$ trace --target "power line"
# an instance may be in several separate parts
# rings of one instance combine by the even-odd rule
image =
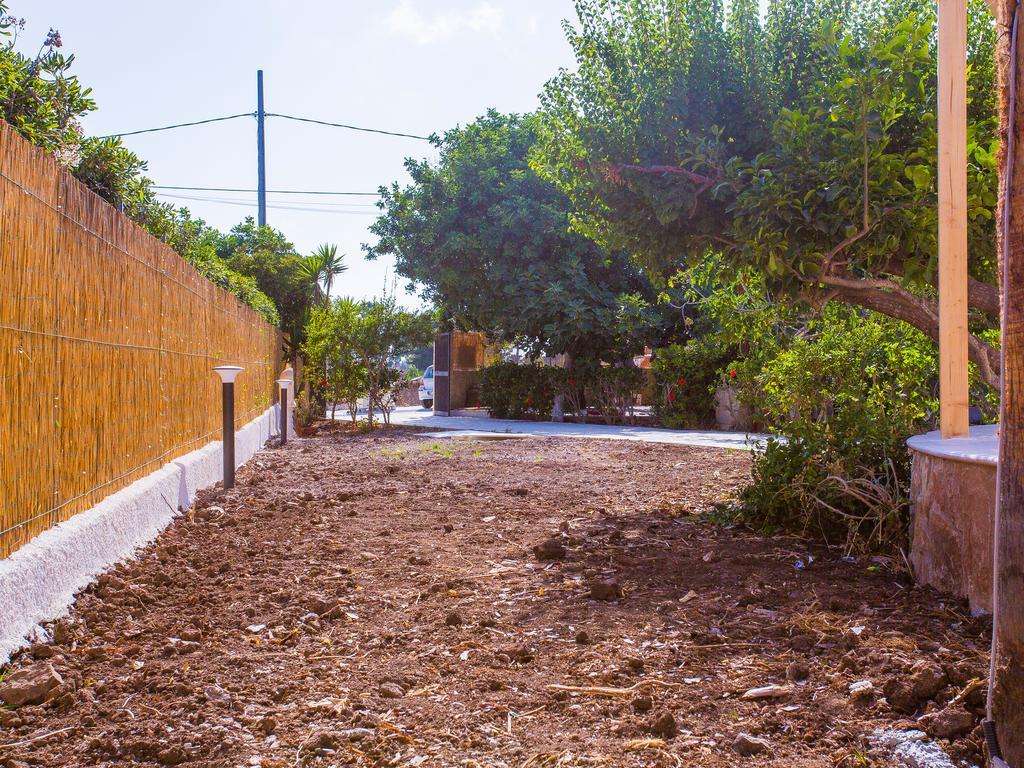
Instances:
[[[322,207],[331,207],[355,209],[367,209],[378,210],[378,206],[373,203],[343,200],[299,200],[294,199],[287,201],[274,201],[278,206],[299,205],[314,205]],[[157,192],[158,197],[181,199],[187,199],[209,201],[230,201],[250,203],[253,198],[234,196],[214,196],[195,194],[188,194],[165,192]]]
[[[281,114],[265,112],[264,117],[274,117],[324,126],[397,137],[408,138],[425,141],[430,141],[430,137],[412,134],[365,127]],[[115,138],[170,130],[179,128],[195,126],[247,117],[256,117],[256,112],[251,112],[176,124],[159,127],[112,134],[97,138]]]
[[[265,117],[277,117],[290,120],[315,124],[324,126],[340,128],[357,131],[373,133],[414,139],[426,141],[430,141],[430,137],[406,133],[389,131],[385,130],[361,127],[347,124],[337,123],[287,115],[267,112]]]
[[[348,205],[341,203],[319,203],[311,202],[281,203],[273,203],[272,207],[282,210],[288,210],[306,207],[314,207],[320,210],[338,210],[371,213],[379,216],[379,212],[375,207]],[[162,195],[161,198],[165,200],[180,200],[229,204],[243,206],[251,206],[255,204],[253,200],[234,198],[218,198],[197,196],[175,195]]]
[[[333,208],[304,206],[300,204],[268,204],[267,208],[290,211],[323,213],[343,215],[369,215],[376,216],[380,213],[375,210]],[[256,204],[252,201],[232,200],[207,197],[165,194],[161,194],[162,197],[180,200],[215,203],[219,204],[252,208]]]
[[[186,192],[256,193],[257,201],[258,222],[261,227],[266,224],[267,196],[265,166],[265,118],[271,117],[329,127],[430,142],[434,138],[415,134],[365,127],[277,113],[266,113],[264,106],[263,71],[257,70],[257,107],[256,111],[112,134],[101,138],[114,138],[166,131],[250,117],[257,118],[257,168],[258,184],[256,190],[241,188],[188,186],[180,185],[153,185],[152,189]],[[268,207],[287,210],[358,215],[378,215],[375,206],[325,202],[318,207],[309,207],[314,201],[296,201],[297,204],[277,204]],[[380,197],[380,193],[312,190],[278,190],[271,193],[291,195]],[[252,207],[252,203],[247,200],[173,194],[157,192],[160,196],[167,198]]]
[[[244,117],[253,117],[255,113],[250,112],[226,116],[170,125],[161,127],[118,133],[100,137],[97,137],[101,139],[122,137],[169,130],[200,125],[217,122],[232,120]]]
[[[322,195],[331,196],[368,196],[377,197],[381,194],[377,192],[322,191],[280,190],[266,190],[268,194]],[[250,188],[195,187],[187,186],[151,185],[152,189],[159,189],[193,191],[230,192],[256,193],[258,190]]]

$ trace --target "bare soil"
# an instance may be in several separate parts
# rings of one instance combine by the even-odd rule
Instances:
[[[240,472],[236,490],[207,492],[135,561],[121,565],[80,595],[69,617],[52,626],[54,640],[18,655],[7,672],[51,663],[64,680],[43,703],[0,711],[0,765],[14,766],[524,766],[893,766],[868,740],[878,728],[910,727],[919,716],[955,759],[980,762],[979,715],[989,626],[967,615],[962,603],[914,586],[884,561],[845,558],[795,537],[767,537],[712,522],[705,514],[748,479],[750,458],[742,453],[623,442],[554,439],[434,440],[396,429],[369,435],[333,428],[260,454]]]

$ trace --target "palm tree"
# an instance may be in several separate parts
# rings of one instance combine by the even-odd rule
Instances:
[[[315,303],[326,304],[329,300],[335,277],[346,271],[347,267],[344,263],[344,254],[338,255],[337,246],[333,244],[321,244],[314,253],[307,256],[303,259],[302,277],[309,283]]]

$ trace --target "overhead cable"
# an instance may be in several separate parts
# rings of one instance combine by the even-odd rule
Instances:
[[[169,130],[231,120],[246,117],[255,117],[255,112],[250,112],[226,116],[176,124],[159,127],[112,134],[105,136],[97,137],[101,139],[122,137]]]
[[[370,128],[361,127],[348,124],[338,123],[275,113],[266,112],[265,117],[274,117],[324,126],[340,128],[351,130],[419,140],[426,141],[431,141],[430,137],[421,135]]]
[[[269,194],[317,195],[332,196],[380,196],[379,192],[324,191],[282,190],[265,190]],[[150,185],[154,189],[220,192],[233,192],[258,193],[257,189],[249,188],[204,187],[191,186]]]

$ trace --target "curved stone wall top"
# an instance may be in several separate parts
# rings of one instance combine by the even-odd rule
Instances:
[[[970,428],[968,437],[943,439],[937,431],[911,437],[907,442],[909,448],[914,451],[942,458],[965,462],[995,465],[998,461],[998,425],[978,425]]]

